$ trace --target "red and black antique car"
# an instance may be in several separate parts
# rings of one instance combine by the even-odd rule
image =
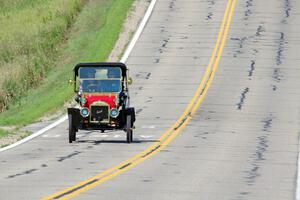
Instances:
[[[130,143],[133,141],[133,130],[135,119],[135,111],[133,107],[129,107],[130,101],[128,86],[132,81],[128,76],[128,71],[126,65],[122,63],[104,62],[99,63],[81,63],[75,66],[74,71],[74,81],[70,82],[74,84],[74,90],[76,94],[75,100],[79,103],[79,108],[68,108],[69,130],[69,142],[71,143],[76,140],[76,132],[79,130],[99,130],[103,132],[106,130],[124,130],[127,134],[127,142]]]

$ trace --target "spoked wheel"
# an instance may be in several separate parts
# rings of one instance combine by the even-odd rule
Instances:
[[[127,139],[127,143],[132,143],[133,141],[133,135],[132,126],[131,119],[132,121],[131,116],[132,115],[127,115],[126,126]]]
[[[72,115],[68,115],[69,123],[69,143],[73,143],[71,142],[76,141],[76,130],[74,126],[73,127],[72,119]]]

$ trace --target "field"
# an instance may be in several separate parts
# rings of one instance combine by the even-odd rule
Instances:
[[[117,40],[128,11],[131,7],[133,0],[92,0],[88,1],[78,0],[51,0],[47,1],[43,0],[19,0],[12,3],[8,0],[0,2],[1,12],[1,17],[0,21],[1,27],[8,27],[0,32],[0,60],[1,66],[0,85],[1,87],[0,106],[5,109],[0,113],[0,125],[5,126],[14,125],[19,127],[35,121],[46,113],[54,112],[72,98],[73,94],[72,87],[68,85],[68,81],[72,76],[72,69],[76,63],[88,61],[105,61]]]

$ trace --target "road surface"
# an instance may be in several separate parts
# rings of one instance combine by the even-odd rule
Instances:
[[[74,197],[74,199],[191,199],[217,199],[240,200],[246,199],[265,200],[295,199],[298,162],[300,107],[300,61],[299,57],[300,37],[299,25],[300,21],[300,2],[295,0],[274,0],[270,1],[246,0],[158,0],[151,17],[127,62],[135,84],[131,87],[132,105],[136,107],[137,119],[133,145],[125,143],[125,132],[79,132],[78,142],[69,144],[67,137],[67,123],[62,124],[39,137],[29,142],[0,154],[0,199],[38,199],[50,197]],[[116,173],[108,176],[102,182],[83,184],[85,180],[94,177],[131,158],[153,145],[160,142],[161,137],[178,120],[189,104],[206,74],[206,70],[213,59],[216,64],[217,70],[211,73],[209,78],[212,82],[207,84],[205,97],[200,106],[177,133],[170,143],[150,157],[135,162],[135,167],[121,166]],[[218,38],[223,22],[228,23],[228,36],[224,27],[222,38],[226,42],[224,50]],[[221,57],[219,61],[212,55],[216,46]],[[73,189],[76,184],[81,184],[81,188]],[[68,188],[72,188],[64,193],[58,193]]]

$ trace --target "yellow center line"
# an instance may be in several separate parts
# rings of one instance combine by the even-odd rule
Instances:
[[[191,100],[183,113],[177,121],[160,137],[158,141],[141,152],[125,161],[109,169],[77,184],[76,185],[66,189],[47,197],[43,198],[44,200],[55,199],[69,199],[78,195],[108,180],[109,180],[125,171],[126,171],[154,155],[160,151],[170,143],[179,133],[186,125],[190,120],[201,104],[215,76],[216,71],[218,67],[219,63],[226,41],[228,35],[229,29],[231,22],[233,13],[235,9],[236,4],[236,0],[228,0],[224,15],[217,40],[216,44],[202,80],[195,94]]]

